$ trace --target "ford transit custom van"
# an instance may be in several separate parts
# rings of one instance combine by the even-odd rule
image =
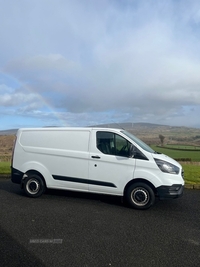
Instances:
[[[27,196],[35,198],[41,196],[44,192],[46,188],[68,190],[123,196],[131,207],[139,209],[147,209],[153,205],[156,197],[160,199],[170,199],[179,197],[183,194],[184,183],[182,166],[177,162],[168,156],[155,152],[152,148],[130,133],[122,129],[102,128],[58,128],[29,128],[19,129],[16,136],[16,140],[13,152],[11,168],[11,179],[13,183],[20,184]]]

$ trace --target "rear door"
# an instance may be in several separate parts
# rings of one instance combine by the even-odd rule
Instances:
[[[129,151],[131,143],[126,139],[119,134],[111,131],[105,130],[106,131],[100,130],[93,131],[91,141],[89,161],[89,191],[93,192],[113,194],[122,195],[125,186],[127,182],[133,178],[135,166],[135,159],[129,157]]]

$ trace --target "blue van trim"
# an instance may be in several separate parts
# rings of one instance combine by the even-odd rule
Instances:
[[[99,181],[86,179],[77,178],[64,176],[54,175],[52,175],[55,180],[60,180],[69,182],[80,183],[95,185],[110,187],[115,187],[117,186],[112,183]]]

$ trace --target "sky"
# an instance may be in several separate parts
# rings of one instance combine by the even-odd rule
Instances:
[[[0,0],[0,130],[13,129],[24,127],[62,126],[87,126],[103,124],[130,122],[134,123],[139,122],[200,128],[200,0],[64,0],[36,0],[32,1],[22,0]]]

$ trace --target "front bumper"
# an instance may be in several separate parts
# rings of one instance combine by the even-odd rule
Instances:
[[[164,199],[172,199],[180,197],[183,195],[183,191],[184,187],[182,184],[174,184],[170,186],[161,186],[157,188],[157,195],[161,200]]]

